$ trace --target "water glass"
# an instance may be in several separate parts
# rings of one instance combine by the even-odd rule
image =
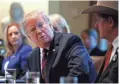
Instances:
[[[39,84],[40,80],[40,72],[26,72],[26,83],[32,83]]]
[[[78,78],[76,77],[68,77],[68,78],[63,76],[61,77],[60,78],[60,84],[69,83],[78,84]]]
[[[16,83],[15,79],[16,81],[16,69],[6,69],[5,72],[5,77],[6,83],[11,83],[15,84]]]

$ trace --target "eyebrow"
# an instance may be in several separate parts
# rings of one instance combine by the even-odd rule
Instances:
[[[37,26],[35,25],[30,25],[29,28],[33,28]]]

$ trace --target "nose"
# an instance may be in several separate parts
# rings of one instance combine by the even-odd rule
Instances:
[[[97,21],[95,24],[95,28],[98,28],[99,26]]]
[[[41,34],[42,33],[42,29],[36,28],[37,34]]]
[[[15,38],[15,34],[13,32],[12,37],[13,38]]]

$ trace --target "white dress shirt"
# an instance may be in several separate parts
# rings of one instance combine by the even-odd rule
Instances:
[[[118,47],[119,47],[118,42],[118,35],[112,43],[113,47],[113,48],[110,59],[110,63],[111,61],[114,57],[116,55],[114,55]],[[119,53],[119,48],[118,51]]]
[[[41,71],[42,69],[42,62],[43,55],[42,51],[43,53],[43,48],[40,48],[40,55],[41,67]]]

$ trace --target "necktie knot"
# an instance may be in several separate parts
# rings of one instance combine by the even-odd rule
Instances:
[[[43,56],[42,60],[46,59],[48,54],[48,50],[47,49],[43,49]]]
[[[48,52],[48,50],[47,49],[43,49],[43,51],[46,55]]]

